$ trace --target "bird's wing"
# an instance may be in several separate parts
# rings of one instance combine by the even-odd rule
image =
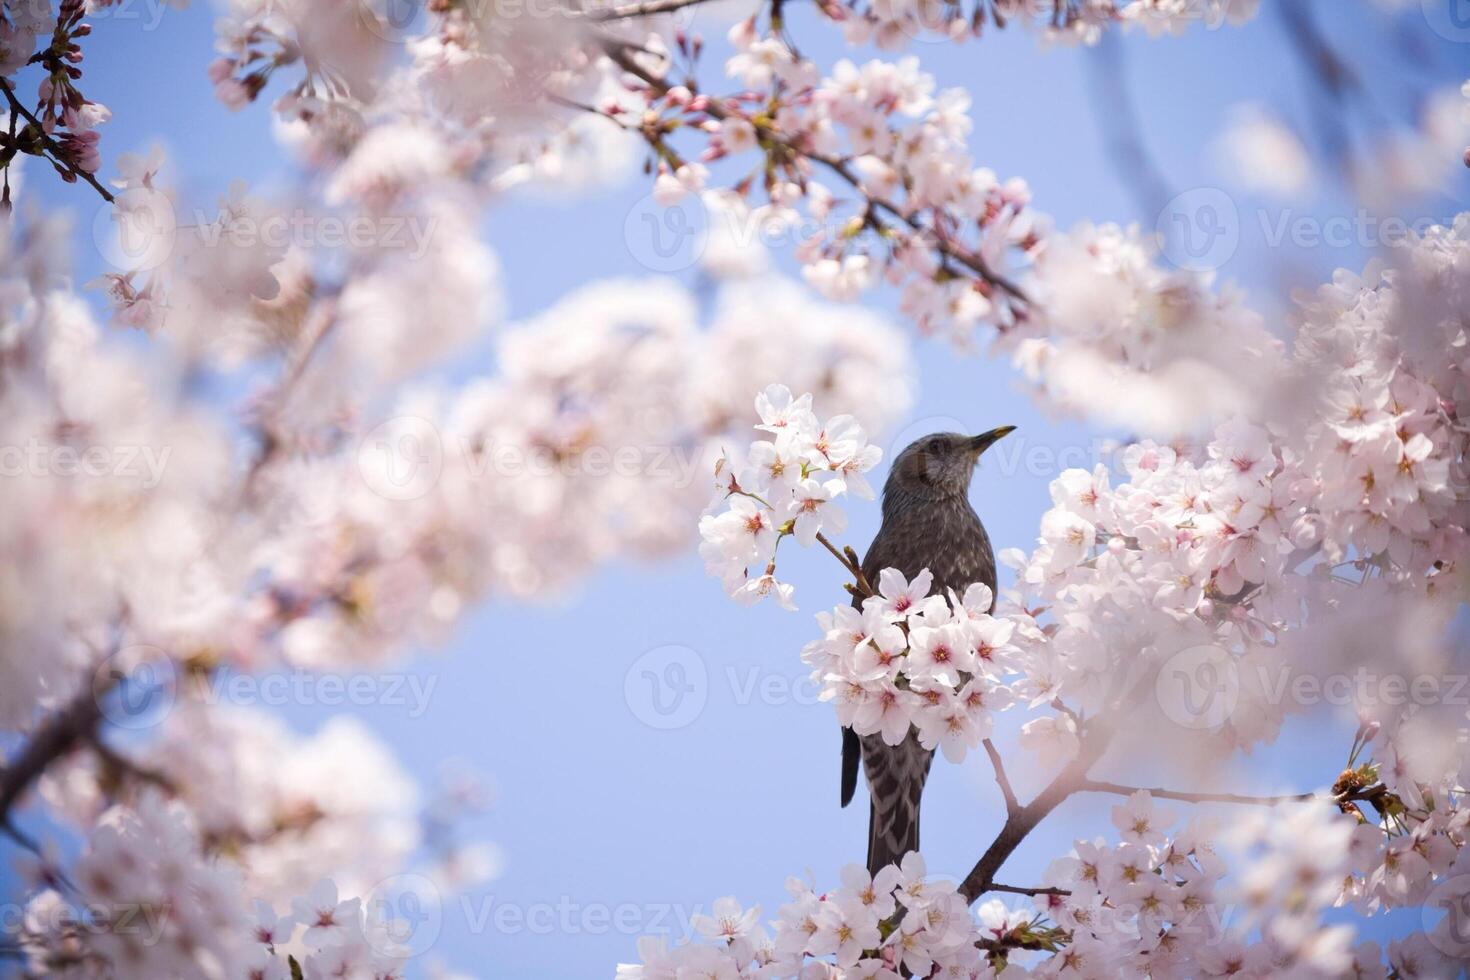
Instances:
[[[851,802],[856,789],[861,757],[861,740],[851,728],[843,727],[842,734],[841,806],[845,807]]]

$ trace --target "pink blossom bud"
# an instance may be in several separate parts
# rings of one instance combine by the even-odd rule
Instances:
[[[211,83],[216,85],[234,74],[236,64],[232,59],[220,57],[213,60],[208,67],[208,76]]]
[[[241,109],[251,101],[250,93],[246,85],[233,78],[227,78],[215,84],[215,93],[218,100],[229,109],[233,111]]]

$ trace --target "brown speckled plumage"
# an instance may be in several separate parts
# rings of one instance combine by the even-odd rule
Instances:
[[[863,573],[876,589],[881,569],[894,567],[911,580],[925,567],[934,575],[933,590],[940,592],[952,588],[961,595],[968,585],[979,582],[996,589],[996,570],[993,550],[983,525],[968,501],[968,489],[976,462],[985,449],[1011,430],[1008,426],[974,438],[949,433],[923,437],[906,448],[895,460],[883,491],[883,524],[862,561]],[[859,737],[849,729],[843,729],[842,806],[848,805],[855,790],[859,758],[866,773],[871,802],[867,865],[871,873],[900,860],[907,851],[919,849],[919,804],[934,752],[921,746],[913,728],[900,746],[887,746],[878,734]]]

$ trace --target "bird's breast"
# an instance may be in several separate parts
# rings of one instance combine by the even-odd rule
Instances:
[[[968,585],[979,582],[995,590],[996,572],[993,550],[984,526],[966,500],[932,502],[887,516],[863,563],[865,574],[876,583],[876,576],[885,567],[894,567],[910,579],[926,567],[933,573],[936,592],[951,588],[961,593]]]

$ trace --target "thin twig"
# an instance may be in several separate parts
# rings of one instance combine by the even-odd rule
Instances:
[[[824,534],[818,532],[816,538],[844,567],[851,574],[855,577],[858,588],[868,596],[873,596],[875,593],[858,564],[838,550]]]
[[[1370,799],[1382,786],[1368,787],[1343,794],[1326,794],[1310,792],[1272,796],[1259,796],[1212,792],[1190,792],[1170,790],[1158,787],[1135,787],[1104,781],[1085,779],[1077,787],[1077,791],[1106,793],[1130,797],[1141,790],[1156,798],[1195,803],[1225,803],[1241,805],[1276,806],[1290,803],[1320,801],[1338,803]]]
[[[13,113],[20,115],[34,127],[44,148],[50,152],[54,163],[64,168],[67,172],[91,185],[108,203],[114,202],[114,195],[109,191],[90,173],[77,167],[71,162],[63,148],[51,137],[47,134],[43,125],[37,117],[19,101],[8,79],[0,79],[0,88],[4,93]]]
[[[1086,779],[1091,768],[1105,753],[1111,741],[1111,724],[1121,720],[1125,706],[1134,705],[1147,683],[1141,679],[1125,696],[1114,702],[1108,714],[1094,721],[1088,731],[1084,732],[1077,754],[1032,801],[1009,812],[1000,831],[959,886],[958,892],[971,904],[989,889],[995,876],[1008,858],[1026,838],[1054,809],[1071,796]]]
[[[924,226],[918,219],[890,201],[863,194],[869,205],[867,220],[880,233],[893,230],[885,223],[874,212],[882,212],[896,219],[921,235],[931,237],[935,248],[944,255],[966,267],[982,280],[1022,302],[1029,302],[1027,295],[1014,283],[994,271],[984,257],[945,238],[937,228]],[[764,139],[799,157],[803,157],[826,167],[855,189],[861,190],[861,180],[842,159],[803,150],[761,121],[748,120]],[[609,38],[603,45],[604,52],[619,68],[641,80],[660,96],[668,93],[670,86],[638,65],[628,53],[628,45]],[[704,111],[714,119],[725,120],[731,115],[718,98],[710,97]]]
[[[1001,757],[990,738],[985,738],[982,744],[993,766],[996,781],[1004,798],[1008,815],[1017,813],[1021,808],[1008,777]]]
[[[874,596],[878,594],[876,589],[872,585],[862,568],[862,563],[854,549],[850,546],[844,546],[843,553],[847,558],[850,567],[856,575],[858,587],[868,596]]]
[[[568,16],[572,19],[585,20],[600,23],[632,18],[662,14],[705,3],[711,0],[645,0],[645,2],[605,8],[591,8],[569,11]]]
[[[1046,895],[1067,896],[1071,894],[1069,890],[1053,887],[1020,887],[991,882],[987,890],[993,892],[1001,892],[1032,896]]]
[[[1102,733],[1084,742],[1077,756],[1029,803],[1009,812],[1001,830],[959,886],[958,892],[971,903],[991,888],[995,874],[1026,837],[1058,806],[1074,793],[1090,768],[1101,756],[1110,740]]]

